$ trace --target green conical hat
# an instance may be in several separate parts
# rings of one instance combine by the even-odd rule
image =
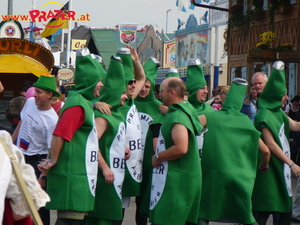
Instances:
[[[145,102],[148,101],[155,100],[155,98],[154,93],[158,67],[160,67],[160,63],[159,62],[156,58],[152,57],[150,57],[144,65],[143,67],[146,75],[146,78],[150,81],[151,87],[149,93],[145,98],[140,98],[138,95],[137,98],[134,100],[139,101]]]
[[[159,62],[156,58],[152,57],[149,57],[149,58],[146,63],[145,63],[143,67],[144,69],[145,75],[146,73],[146,78],[150,81],[151,85],[151,89],[154,89],[155,87],[157,75],[158,68],[161,66]]]
[[[187,72],[187,76],[186,80],[187,92],[188,90],[189,94],[193,94],[197,92],[198,90],[204,86],[207,86],[207,83],[204,76],[203,69],[203,68],[201,64],[200,59],[193,59],[188,61]]]
[[[104,84],[107,72],[104,70],[102,63],[102,57],[98,55],[91,54],[92,58],[95,59],[98,63],[97,62],[98,69],[101,75],[102,81],[103,85]]]
[[[117,53],[116,55],[120,57],[122,60],[124,72],[125,78],[125,84],[127,85],[130,80],[135,79],[133,71],[133,64],[130,49],[124,47],[117,49]]]
[[[52,75],[41,75],[37,81],[37,82],[32,85],[35,87],[37,87],[42,89],[53,93],[53,96],[58,97],[61,95],[56,91],[57,86],[56,85],[56,77]]]
[[[258,104],[258,108],[266,108],[273,111],[280,110],[280,109],[282,105],[282,99],[286,92],[287,92],[285,74],[284,67],[284,63],[281,61],[276,61],[273,65],[272,71],[267,83],[259,97]]]
[[[99,99],[100,102],[104,102],[112,106],[112,111],[114,111],[119,107],[120,103],[120,96],[124,93],[126,89],[124,80],[124,74],[121,57],[117,57],[111,56],[111,58],[107,73],[107,76],[104,85],[101,89],[101,95]]]
[[[82,95],[85,99],[90,100],[94,99],[94,89],[96,85],[100,80],[101,79],[101,75],[98,69],[98,65],[99,63],[91,57],[89,50],[87,48],[83,48],[76,51],[76,68],[74,76],[74,80],[75,86],[70,90],[72,91],[70,92],[75,91]]]
[[[222,111],[226,111],[227,113],[234,114],[240,114],[240,111],[242,107],[244,101],[244,97],[247,89],[248,83],[247,81],[241,78],[235,78],[232,82],[229,90],[226,96],[226,98],[224,103],[222,106]]]
[[[166,78],[173,77],[180,77],[178,72],[177,68],[172,67],[167,71],[166,76]]]
[[[207,85],[207,83],[204,77],[203,68],[199,59],[193,59],[188,61],[187,74],[186,82],[187,88],[187,92],[189,93],[188,100],[194,107],[199,106],[197,107],[203,106],[203,102],[198,101],[196,96],[199,89]],[[201,111],[204,110],[199,108],[197,111]]]

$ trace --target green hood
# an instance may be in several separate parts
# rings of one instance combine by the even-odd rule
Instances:
[[[104,70],[102,63],[102,57],[98,55],[91,54],[92,58],[96,60],[97,62],[98,69],[101,75],[103,85],[105,82],[105,80],[107,72]]]
[[[199,59],[192,59],[194,60],[189,60],[187,70],[187,76],[186,80],[187,92],[189,92],[189,94],[188,101],[194,106],[201,106],[205,103],[197,101],[196,95],[199,89],[205,86],[207,86],[207,83],[204,77],[203,68]]]
[[[226,112],[227,113],[235,115],[239,115],[240,113],[242,116],[242,113],[240,112],[243,105],[244,99],[244,98],[248,84],[247,81],[241,78],[235,78],[232,82],[231,86],[226,96],[226,98],[221,110]]]
[[[160,67],[160,63],[159,62],[156,58],[152,57],[150,57],[148,61],[145,63],[143,67],[146,75],[146,78],[150,81],[151,85],[150,91],[148,95],[144,98],[140,98],[138,95],[136,99],[135,99],[136,101],[147,102],[155,100],[155,98],[154,93],[158,67]]]
[[[274,111],[278,111],[281,109],[282,103],[282,99],[285,94],[287,91],[286,84],[284,67],[284,63],[281,61],[276,61],[273,65],[272,71],[267,83],[259,97],[258,104],[258,108],[265,108]]]
[[[69,93],[76,92],[80,94],[86,99],[91,101],[94,97],[94,89],[96,85],[100,80],[101,79],[101,75],[98,69],[98,64],[96,60],[92,59],[91,55],[89,54],[89,50],[86,48],[78,50],[77,49],[76,56],[77,54],[76,61],[76,68],[74,78],[75,87],[74,85]]]
[[[128,82],[133,79],[135,79],[133,71],[134,71],[133,66],[133,64],[130,49],[124,47],[117,49],[117,53],[116,55],[120,57],[122,60],[124,72],[125,78],[125,84],[127,87]]]
[[[178,72],[177,68],[172,67],[167,71],[166,76],[166,78],[173,77],[180,77]]]
[[[107,73],[107,77],[105,81],[104,85],[101,89],[101,95],[99,99],[100,102],[104,102],[112,106],[112,111],[116,111],[117,107],[118,109],[120,105],[120,97],[125,91],[124,73],[123,69],[121,57],[117,57],[111,56],[111,58]]]

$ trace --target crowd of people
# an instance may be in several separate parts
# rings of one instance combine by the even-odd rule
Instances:
[[[135,198],[136,210],[135,220],[136,225],[147,225],[148,221],[155,225],[207,225],[210,221],[265,225],[270,215],[274,217],[274,225],[291,225],[291,218],[300,219],[300,181],[298,181],[296,200],[292,208],[291,171],[296,177],[300,177],[300,170],[295,155],[298,150],[298,144],[290,153],[289,142],[290,131],[296,143],[300,126],[295,112],[299,111],[299,96],[294,98],[284,112],[282,108],[288,100],[285,82],[284,64],[280,61],[275,62],[269,78],[262,71],[253,75],[251,84],[240,78],[235,78],[230,85],[222,88],[220,92],[214,93],[214,100],[210,103],[206,103],[207,97],[209,91],[200,60],[196,59],[188,61],[186,83],[181,79],[176,68],[171,68],[161,86],[159,94],[163,102],[157,100],[155,86],[159,61],[151,56],[143,66],[140,62],[136,50],[130,45],[117,50],[116,55],[111,57],[107,72],[97,58],[86,48],[77,51],[76,68],[74,79],[75,84],[69,92],[67,100],[62,104],[58,99],[60,94],[57,90],[55,76],[41,75],[35,84],[33,97],[23,97],[24,102],[16,119],[12,119],[12,135],[7,142],[15,142],[14,151],[22,152],[26,163],[31,165],[37,181],[43,189],[43,204],[39,204],[39,213],[45,225],[50,225],[49,210],[57,210],[57,218],[56,225],[121,225],[132,196]],[[7,203],[1,210],[9,210],[12,220],[24,221],[27,217],[26,224],[32,223],[25,212],[21,218],[13,217],[14,208]],[[13,198],[1,193],[8,203],[13,206]],[[7,212],[3,218],[4,225],[7,218]],[[249,95],[244,96],[249,88]]]

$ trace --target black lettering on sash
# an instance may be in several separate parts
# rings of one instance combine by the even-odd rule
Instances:
[[[113,158],[113,168],[119,168],[124,169],[124,159],[117,158]]]
[[[137,149],[141,149],[142,147],[141,139],[136,139],[138,140],[133,140],[129,141],[129,148],[132,152],[133,151]]]
[[[91,157],[90,161],[93,162],[97,161],[97,152],[95,151],[91,151]]]
[[[164,144],[164,140],[160,140],[160,145]]]
[[[163,164],[159,164],[158,167],[154,168],[153,173],[156,174],[164,174],[164,165]]]

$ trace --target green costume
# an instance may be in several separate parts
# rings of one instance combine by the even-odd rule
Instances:
[[[150,196],[150,192],[152,173],[153,169],[152,162],[152,156],[154,155],[153,142],[153,136],[152,131],[148,128],[152,122],[157,115],[160,114],[159,107],[162,103],[154,97],[154,93],[157,74],[157,70],[160,65],[158,60],[150,56],[150,59],[145,63],[144,68],[145,73],[147,78],[150,82],[151,86],[149,93],[144,99],[138,96],[135,100],[135,103],[138,110],[141,125],[142,135],[142,148],[144,153],[143,164],[143,179],[141,185],[141,206],[140,211],[147,214],[149,213]]]
[[[198,101],[196,96],[199,89],[205,86],[207,86],[207,83],[205,79],[202,66],[199,59],[194,59],[196,60],[189,60],[187,70],[187,76],[186,80],[187,92],[189,92],[188,100],[193,106],[196,110],[199,116],[200,115],[214,111],[210,105],[205,102],[202,102]]]
[[[205,114],[206,118],[208,131],[204,135],[204,141],[202,158],[201,162],[202,166],[202,191],[199,215],[200,219],[212,221],[233,222],[251,224],[255,222],[252,212],[251,197],[254,185],[258,163],[257,161],[258,155],[258,147],[260,134],[246,115],[240,112],[243,102],[243,97],[247,87],[247,83],[244,79],[236,78],[233,82],[225,100],[222,110]]]
[[[287,92],[286,85],[284,68],[277,67],[281,62],[275,62],[269,79],[260,96],[258,102],[258,108],[259,108],[255,117],[255,125],[257,129],[261,130],[261,128],[266,127],[270,130],[275,141],[288,157],[290,157],[290,152],[288,138],[289,140],[289,119],[281,109],[282,99],[286,92]],[[292,208],[291,172],[289,166],[277,158],[275,155],[271,154],[269,165],[269,171],[265,173],[257,173],[257,177],[253,197],[253,209],[257,211],[273,211],[285,213],[289,212]]]
[[[91,54],[92,58],[96,60],[99,63],[96,63],[98,69],[101,75],[103,85],[105,82],[107,72],[104,69],[102,63],[102,57],[98,55]]]
[[[203,68],[199,59],[193,59],[188,61],[187,73],[186,84],[187,88],[187,92],[189,92],[188,101],[192,104],[196,111],[198,115],[199,116],[206,113],[214,111],[212,107],[208,104],[206,102],[202,102],[198,101],[197,97],[197,93],[199,89],[205,86],[207,86],[207,83],[204,76],[203,69]],[[199,151],[200,157],[202,153],[203,141],[203,134],[197,136],[197,139]]]
[[[178,72],[177,68],[172,67],[167,71],[166,76],[166,78],[173,77],[180,77]]]
[[[84,122],[74,134],[70,142],[65,141],[61,150],[57,163],[48,172],[47,192],[52,200],[47,204],[47,208],[59,210],[71,210],[84,212],[93,210],[94,204],[97,175],[98,162],[97,161],[98,150],[97,133],[95,128],[94,115],[91,100],[93,99],[94,89],[96,85],[100,80],[101,76],[97,68],[96,61],[92,59],[90,55],[78,56],[76,59],[75,85],[70,92],[67,100],[61,111],[61,116],[66,109],[76,106],[80,106],[84,109],[85,115]]]
[[[125,124],[123,118],[117,110],[120,105],[120,97],[125,90],[124,79],[124,75],[122,63],[120,57],[112,57],[110,63],[104,85],[101,90],[102,93],[99,99],[100,102],[105,102],[112,106],[111,113],[113,115],[108,115],[97,110],[95,110],[95,118],[101,117],[107,120],[108,126],[99,141],[99,147],[102,155],[107,164],[113,172],[115,179],[113,183],[111,184],[106,183],[105,179],[100,168],[99,167],[96,191],[95,206],[94,211],[88,214],[88,218],[87,225],[92,224],[90,225],[102,224],[104,220],[122,220],[122,196],[121,192],[125,173],[124,167],[125,143]]]
[[[131,152],[131,156],[126,162],[125,174],[125,178],[122,189],[122,197],[137,196],[140,194],[140,184],[142,180],[142,167],[143,155],[141,139],[141,129],[138,112],[133,100],[134,99],[130,98],[124,102],[124,106],[119,108],[119,111],[122,115],[126,121],[126,134],[125,145],[129,148]],[[135,79],[133,75],[133,66],[131,54],[129,48],[120,48],[117,52],[117,56],[121,57],[123,64],[124,71],[125,77],[125,85],[127,85],[130,80]]]
[[[197,220],[200,203],[201,187],[201,167],[200,167],[196,135],[201,132],[202,127],[199,122],[197,114],[193,107],[187,102],[183,103],[177,103],[170,106],[168,112],[165,116],[160,132],[157,148],[157,152],[163,151],[174,145],[171,134],[172,129],[174,124],[177,123],[184,125],[189,131],[188,152],[178,159],[167,161],[163,161],[158,167],[153,169],[152,186],[150,204],[150,221],[155,224],[172,225],[182,225],[186,222],[195,223]]]

